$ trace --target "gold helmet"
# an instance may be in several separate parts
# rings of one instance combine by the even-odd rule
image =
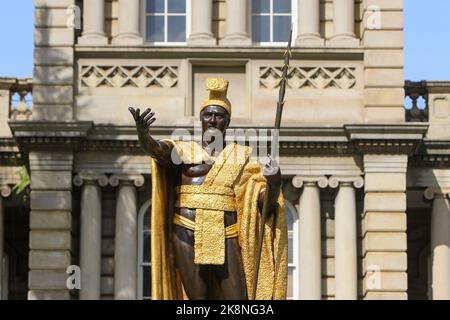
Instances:
[[[201,105],[201,111],[208,106],[213,105],[217,105],[223,107],[229,114],[231,117],[231,105],[230,101],[226,98],[229,82],[222,78],[208,78],[205,83],[206,85],[206,89],[210,91],[209,96]]]

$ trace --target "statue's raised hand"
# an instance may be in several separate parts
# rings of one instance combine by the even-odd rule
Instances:
[[[154,122],[155,122],[156,118],[154,117],[155,113],[150,110],[152,109],[148,108],[141,114],[140,115],[140,110],[139,108],[135,109],[133,107],[129,107],[128,109],[132,115],[136,123],[136,127],[139,135],[144,134],[146,134],[149,130],[150,125]]]

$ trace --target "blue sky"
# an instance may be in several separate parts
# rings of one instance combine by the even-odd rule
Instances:
[[[409,80],[450,80],[450,0],[404,0],[405,8],[405,78]],[[33,38],[34,0],[0,0],[0,76],[31,77],[33,72]]]

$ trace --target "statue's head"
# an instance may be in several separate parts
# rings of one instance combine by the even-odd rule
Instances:
[[[202,124],[202,131],[205,132],[209,130],[219,130],[223,135],[228,127],[230,122],[230,116],[226,109],[221,106],[217,105],[209,105],[202,110],[200,114],[200,120]]]
[[[226,135],[224,134],[230,123],[231,113],[231,104],[227,98],[228,81],[222,78],[208,78],[206,81],[206,88],[210,91],[209,96],[203,103],[201,107],[200,117],[203,133],[210,131],[210,135],[214,133],[211,131],[219,130],[222,135]]]

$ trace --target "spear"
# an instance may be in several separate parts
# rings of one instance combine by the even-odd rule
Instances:
[[[289,39],[286,51],[284,53],[284,64],[282,70],[282,77],[280,83],[279,98],[277,104],[277,108],[274,128],[272,137],[271,150],[270,156],[273,157],[277,154],[278,138],[281,122],[282,113],[285,102],[285,93],[287,81],[287,77],[289,66],[289,62],[292,55],[291,49],[292,33],[292,26],[291,29]],[[264,233],[264,228],[266,221],[269,207],[268,186],[266,186],[266,190],[263,205],[261,221],[261,226],[259,232],[258,245],[258,249],[255,270],[255,275],[253,285],[253,298],[256,299],[256,293],[258,280],[261,255]]]

